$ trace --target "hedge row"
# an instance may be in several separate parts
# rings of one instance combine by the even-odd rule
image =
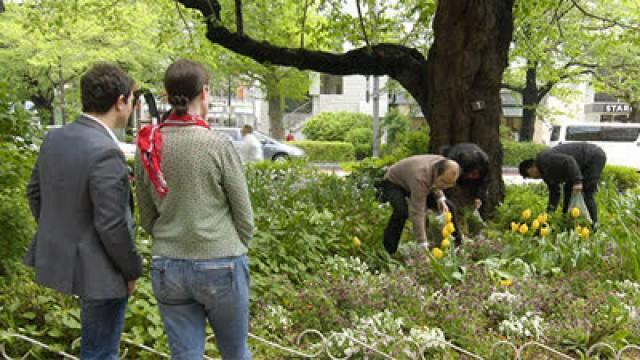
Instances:
[[[353,144],[345,142],[329,141],[295,141],[288,144],[290,144],[302,148],[305,152],[309,161],[326,162],[336,162],[351,161],[355,159],[355,150]]]
[[[503,143],[504,151],[503,166],[513,166],[517,167],[520,162],[526,159],[534,159],[538,153],[547,148],[547,145],[538,144],[530,142],[526,142],[504,141]]]

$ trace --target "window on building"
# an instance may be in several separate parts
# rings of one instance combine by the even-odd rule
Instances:
[[[604,115],[604,114],[600,116],[600,122],[621,122],[625,123],[630,121],[629,116],[625,114],[619,115],[610,115],[612,114]]]
[[[640,127],[624,127],[592,126],[568,126],[566,132],[565,140],[572,141],[597,141],[628,142],[632,142],[637,140],[640,133]]]
[[[343,94],[343,77],[334,75],[326,74],[321,74],[321,82],[320,93],[323,94],[329,94],[327,95],[335,94],[339,95]]]

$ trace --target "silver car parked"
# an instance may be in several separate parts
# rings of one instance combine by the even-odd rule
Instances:
[[[265,160],[270,159],[276,161],[281,160],[285,160],[289,158],[298,158],[306,156],[304,150],[294,146],[282,143],[259,132],[254,130],[253,134],[262,144],[263,154]],[[224,134],[230,138],[235,148],[238,150],[242,142],[241,128],[229,127],[212,127],[213,131]]]

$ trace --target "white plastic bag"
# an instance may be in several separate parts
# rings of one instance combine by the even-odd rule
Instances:
[[[579,212],[579,217],[585,218],[589,223],[593,222],[587,207],[582,193],[580,192],[573,192],[569,202],[568,213],[571,214],[574,208],[577,208]]]

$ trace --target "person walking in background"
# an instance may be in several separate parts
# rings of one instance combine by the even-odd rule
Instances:
[[[288,142],[294,141],[295,140],[294,136],[290,131],[286,136],[285,140]]]
[[[525,178],[543,179],[549,189],[549,197],[547,211],[551,213],[556,209],[560,198],[560,185],[564,184],[563,212],[567,212],[572,192],[582,192],[590,216],[595,227],[598,217],[595,196],[602,172],[606,163],[606,154],[600,147],[588,143],[580,142],[563,144],[542,151],[535,158],[522,161],[519,166],[519,173]]]
[[[43,143],[27,189],[31,211],[38,224],[36,233],[25,259],[26,264],[35,267],[36,283],[80,298],[81,336],[80,358],[84,360],[117,360],[128,298],[132,294],[137,278],[142,274],[142,261],[135,248],[131,197],[126,162],[113,131],[125,126],[134,105],[133,80],[115,65],[101,64],[94,66],[81,77],[80,85],[83,114],[73,123],[47,133]]]
[[[384,198],[389,201],[393,209],[392,215],[385,230],[383,242],[386,251],[391,254],[396,253],[406,220],[410,217],[413,225],[414,235],[421,247],[427,247],[427,241],[425,225],[426,208],[437,209],[442,212],[451,211],[456,230],[453,234],[457,245],[462,244],[462,237],[454,204],[445,198],[443,190],[454,186],[461,170],[456,162],[439,155],[418,155],[401,160],[390,167],[384,177],[384,181],[382,185]]]
[[[246,255],[254,227],[252,210],[243,166],[230,140],[224,136],[211,131],[202,117],[207,114],[209,75],[202,65],[188,60],[178,60],[167,69],[164,80],[169,102],[173,108],[166,121],[159,126],[141,128],[137,141],[139,150],[136,159],[136,173],[141,225],[153,237],[151,275],[153,290],[160,309],[173,359],[188,360],[201,360],[204,354],[206,320],[212,326],[219,352],[224,360],[244,360],[252,358],[247,345],[249,318],[249,273]]]
[[[264,160],[262,145],[260,141],[256,137],[253,133],[253,128],[249,125],[244,125],[241,131],[242,137],[243,135],[243,140],[239,150],[240,150],[240,155],[243,163],[255,162]]]
[[[461,168],[461,174],[457,181],[456,187],[466,192],[472,196],[474,200],[474,208],[479,210],[481,217],[486,220],[486,206],[488,195],[488,186],[490,181],[489,172],[489,157],[478,145],[471,143],[458,143],[456,145],[442,149],[442,155],[457,162]],[[456,204],[460,207],[464,204]]]

